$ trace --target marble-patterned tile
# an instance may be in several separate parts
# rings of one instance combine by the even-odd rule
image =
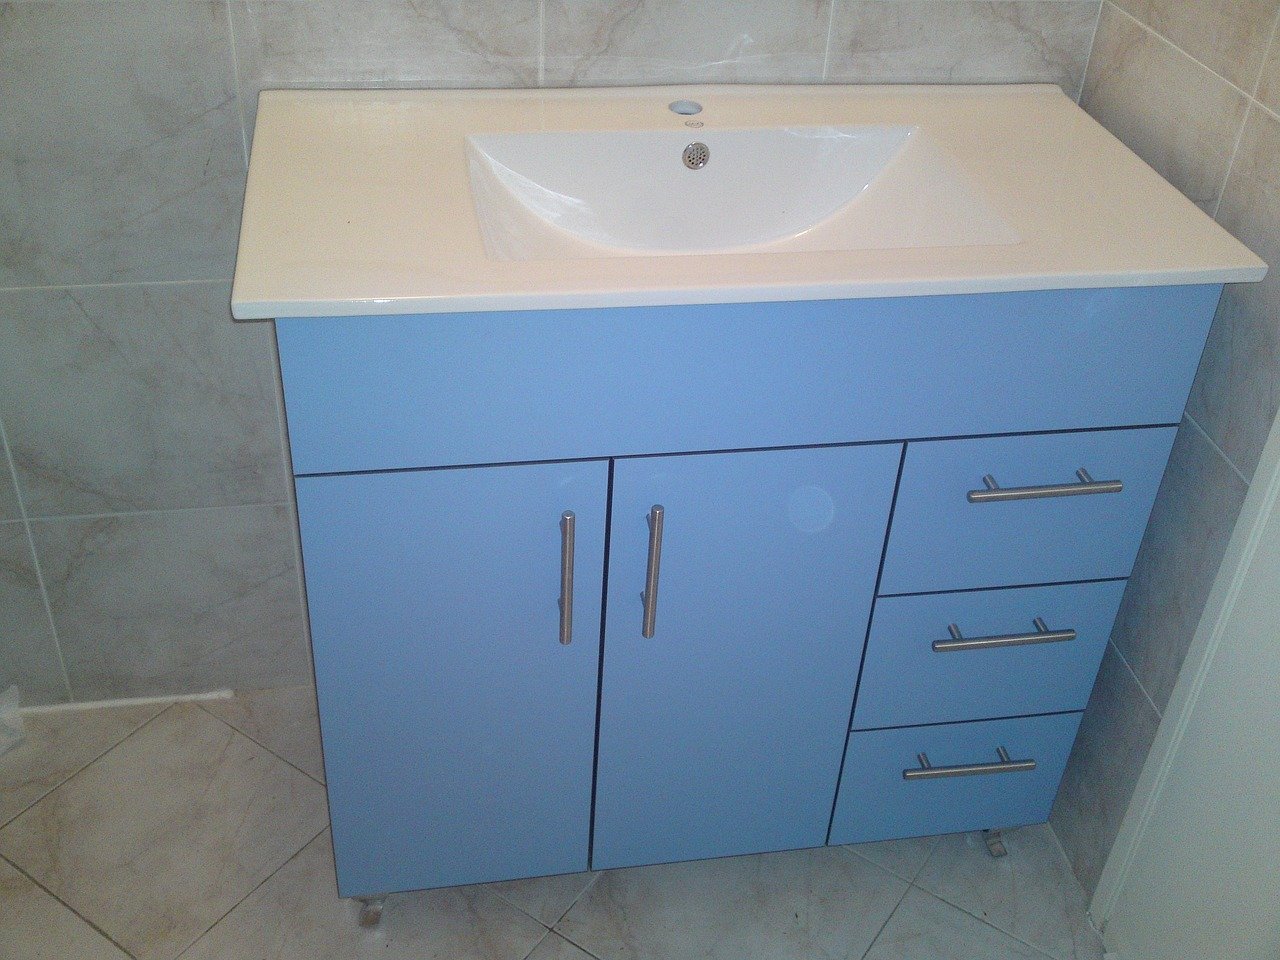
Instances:
[[[241,99],[250,131],[256,111],[256,95],[263,89],[303,87],[524,87],[538,84],[539,0],[365,0],[357,4],[338,0],[231,0]]]
[[[1250,111],[1217,215],[1219,222],[1273,267],[1261,283],[1230,285],[1226,287],[1187,409],[1245,477],[1252,477],[1280,403],[1280,120],[1257,108]]]
[[[858,844],[847,847],[854,853],[908,881],[914,880],[929,858],[940,837],[927,836]]]
[[[1038,825],[1004,832],[1008,856],[992,858],[980,833],[954,834],[941,840],[915,882],[917,886],[1059,960],[1102,960],[1102,942],[1088,922],[1086,897],[1077,883],[1049,825]]]
[[[1087,895],[1092,896],[1125,814],[1161,719],[1112,645],[1108,646],[1094,690],[1087,707],[1049,821],[1061,842],[1076,877]]]
[[[152,702],[81,710],[74,709],[24,715],[24,738],[18,746],[0,756],[0,827],[11,820],[131,734],[162,711],[168,704]]]
[[[358,905],[337,897],[330,836],[326,830],[234,909],[183,955],[183,960],[272,957],[276,960],[356,960],[375,957],[387,960],[523,960],[546,933],[545,928],[481,886],[452,888],[388,896],[380,925],[365,930],[358,925]]]
[[[859,83],[950,83],[1051,82],[1059,84],[1069,96],[1076,97],[1085,69],[1098,8],[1097,2],[1014,0],[991,2],[919,0],[842,0],[836,7],[827,72],[828,81]]]
[[[1280,20],[1278,20],[1276,33],[1271,42],[1270,51],[1263,67],[1257,90],[1257,99],[1274,113],[1280,114]]]
[[[55,623],[75,698],[89,700],[199,692],[222,688],[256,688],[309,682],[310,674],[296,570],[291,513],[285,504],[40,521],[32,525]]]
[[[1190,4],[1184,0],[1113,0],[1116,5],[1222,76],[1249,92],[1254,89],[1280,5],[1280,0],[1199,0]]]
[[[5,861],[0,858],[0,947],[6,960],[129,960],[127,955],[62,904]]]
[[[1163,711],[1170,698],[1248,488],[1193,424],[1184,421],[1178,432],[1165,475],[1112,632],[1112,642],[1125,659],[1157,709]]]
[[[202,701],[201,706],[248,737],[323,783],[324,774],[314,686],[309,683],[291,686],[248,691],[238,691],[231,698]]]
[[[232,322],[229,310],[230,284],[222,282],[0,292],[0,404],[29,517],[274,502],[288,498],[279,419],[273,339],[269,324]]]
[[[492,884],[488,887],[497,895],[547,926],[554,926],[583,894],[597,878],[599,874],[587,873],[579,873],[514,880]]]
[[[1217,75],[1161,40],[1109,3],[1104,3],[1080,105],[1171,183],[1207,211],[1212,211],[1221,193],[1237,136],[1247,111],[1247,98]]]
[[[827,957],[856,958],[862,956],[907,889],[908,884],[841,847],[606,871],[554,929],[593,955],[610,960],[762,960],[779,957]]]
[[[863,960],[1043,960],[1044,955],[968,914],[919,889],[911,888]]]
[[[595,960],[592,956],[553,932],[549,932],[529,956],[526,960]]]
[[[12,684],[17,684],[23,705],[58,703],[68,699],[67,683],[44,605],[27,535],[23,523],[0,523],[0,609],[4,624],[0,646],[0,691]]]
[[[545,83],[550,86],[569,86],[693,82],[818,82],[822,75],[832,0],[744,0],[730,4],[692,4],[675,0],[546,0]]]
[[[245,170],[224,0],[132,0],[128,3],[89,2],[0,3],[0,85],[6,103],[0,113],[0,287],[156,280],[220,279],[228,277],[234,253]]]
[[[175,705],[0,830],[0,852],[140,960],[172,960],[324,828],[327,817],[323,787],[192,704]]]

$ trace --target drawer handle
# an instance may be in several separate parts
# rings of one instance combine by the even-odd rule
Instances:
[[[967,638],[963,636],[957,624],[953,623],[948,626],[948,631],[952,639],[932,642],[932,651],[941,653],[970,650],[998,648],[1070,641],[1076,639],[1077,631],[1073,629],[1057,630],[1049,630],[1043,618],[1036,617],[1033,621],[1037,632]]]
[[[645,589],[642,596],[643,608],[642,637],[652,638],[655,632],[657,603],[664,519],[664,506],[654,504],[648,516],[648,523],[650,528]]]
[[[575,533],[576,517],[572,511],[565,511],[561,517],[562,548],[561,557],[561,576],[559,606],[560,610],[560,621],[559,640],[562,645],[569,645],[572,639]]]
[[[1003,773],[1034,771],[1037,765],[1035,759],[1013,760],[1005,748],[1001,745],[996,751],[999,758],[998,762],[948,766],[933,766],[925,753],[918,753],[919,767],[903,769],[903,780],[920,780]]]
[[[1002,488],[990,473],[982,477],[985,489],[971,490],[966,494],[970,503],[984,503],[1084,495],[1120,493],[1123,489],[1123,482],[1119,480],[1095,481],[1084,467],[1077,470],[1078,482],[1062,484]]]

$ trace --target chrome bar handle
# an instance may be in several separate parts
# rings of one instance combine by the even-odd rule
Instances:
[[[653,638],[655,631],[657,602],[660,568],[664,514],[663,506],[654,504],[648,516],[648,523],[650,528],[645,589],[642,596],[643,608],[642,637]]]
[[[904,769],[902,775],[904,780],[918,780],[948,778],[954,777],[1031,771],[1037,769],[1035,759],[1013,760],[1005,748],[1001,746],[997,748],[998,762],[948,766],[933,766],[924,752],[917,754],[919,767]]]
[[[953,623],[949,624],[948,631],[952,639],[933,641],[932,646],[933,651],[941,653],[970,650],[999,648],[1069,641],[1076,639],[1077,631],[1073,629],[1057,630],[1049,630],[1043,618],[1037,617],[1032,621],[1037,631],[1030,633],[1012,634],[967,638],[963,636],[957,624]]]
[[[985,503],[1084,495],[1120,493],[1123,489],[1123,482],[1119,480],[1095,481],[1084,467],[1077,470],[1078,482],[1062,484],[1002,488],[990,473],[983,477],[984,489],[967,491],[967,500],[971,503]]]
[[[561,576],[559,606],[560,610],[560,621],[559,640],[562,645],[569,645],[572,639],[573,619],[573,603],[575,536],[576,517],[572,511],[565,511],[561,516],[562,549],[561,556]]]

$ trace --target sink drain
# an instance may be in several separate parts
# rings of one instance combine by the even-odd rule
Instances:
[[[709,149],[705,143],[699,142],[694,142],[683,148],[682,157],[684,165],[691,170],[698,170],[706,166],[709,158]]]

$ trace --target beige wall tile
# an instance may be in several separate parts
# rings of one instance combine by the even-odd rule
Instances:
[[[29,516],[34,517],[283,501],[288,495],[277,398],[274,344],[270,324],[234,324],[229,312],[228,282],[0,292],[0,401]]]
[[[1211,211],[1219,198],[1235,144],[1247,107],[1247,100],[1229,84],[1162,41],[1108,2],[1104,6],[1081,102],[1085,109],[1194,202]]]
[[[36,522],[32,528],[75,698],[91,700],[207,691],[216,689],[308,683],[309,668],[294,556],[291,511],[280,504]]]
[[[1218,211],[1218,221],[1272,266],[1267,277],[1260,283],[1231,285],[1226,288],[1192,392],[1188,411],[1244,475],[1251,478],[1280,403],[1280,120],[1256,107],[1249,116]]]
[[[68,699],[67,686],[56,644],[45,609],[26,531],[23,523],[0,523],[0,663],[0,692],[12,684],[17,684],[23,705],[58,703]],[[0,797],[0,810],[5,805]]]
[[[1274,113],[1280,114],[1280,22],[1278,22],[1276,34],[1273,38],[1269,55],[1264,65],[1257,92],[1258,99]]]
[[[1254,89],[1280,5],[1280,0],[1141,0],[1112,0],[1122,9],[1213,70],[1249,92]]]
[[[700,4],[669,0],[546,0],[546,84],[550,86],[691,82],[816,82],[821,79],[831,0],[746,0],[729,4]]]
[[[836,6],[827,79],[834,82],[877,83],[1054,82],[1075,98],[1083,76],[1098,10],[1097,2],[1043,2],[1039,0],[986,2],[923,0],[843,0]]]

